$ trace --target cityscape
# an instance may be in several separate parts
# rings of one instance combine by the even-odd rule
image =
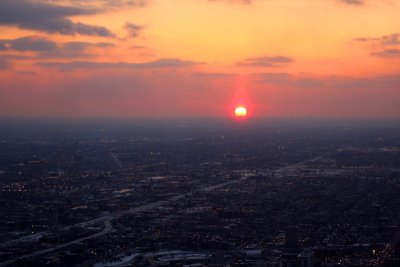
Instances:
[[[400,0],[0,0],[0,267],[272,267],[400,267]]]
[[[2,120],[0,139],[1,203],[0,266],[290,266],[397,266],[400,262],[400,197],[398,193],[400,188],[400,126],[392,121],[378,121],[322,120],[309,118],[300,120],[262,119],[236,123],[225,119],[169,120],[162,121],[120,120],[111,121],[105,120]]]

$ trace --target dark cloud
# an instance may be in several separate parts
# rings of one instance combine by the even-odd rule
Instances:
[[[222,2],[234,4],[245,4],[247,5],[252,4],[258,0],[207,0],[210,2]],[[338,1],[343,2],[343,3],[351,5],[356,5],[358,6],[363,5],[365,4],[365,0],[335,0]]]
[[[383,45],[396,46],[400,45],[400,34],[398,33],[393,33],[395,34],[384,36],[382,36],[381,41]]]
[[[27,36],[11,40],[0,40],[0,51],[4,51],[9,50],[9,51],[30,52],[35,52],[37,56],[29,58],[28,59],[58,58],[90,57],[95,56],[87,52],[90,48],[94,48],[105,49],[115,47],[114,43],[102,42],[97,43],[81,42],[69,42],[58,44],[46,38],[38,36]],[[21,58],[12,58],[15,59],[27,59],[25,56],[20,55]]]
[[[373,41],[377,41],[380,39],[378,38],[373,38],[361,37],[359,38],[354,38],[353,41],[360,42],[365,42],[365,43]]]
[[[143,7],[148,5],[152,0],[102,0],[104,6],[109,7],[124,7],[128,6],[135,7]]]
[[[81,42],[67,42],[62,45],[63,48],[68,51],[74,51],[76,52],[85,51],[90,48],[112,48],[116,46],[112,43],[104,42],[95,43]]]
[[[95,8],[88,8],[69,6],[65,6],[44,2],[29,0],[2,0],[0,3],[0,25],[11,25],[19,27],[19,28],[45,32],[48,33],[57,33],[65,35],[74,35],[79,34],[83,35],[109,37],[113,37],[115,35],[109,30],[103,26],[90,25],[79,22],[74,22],[69,19],[69,17],[95,14],[102,12],[103,10]]]
[[[70,71],[76,69],[88,69],[92,70],[101,69],[128,68],[126,69],[146,69],[169,68],[174,68],[189,67],[202,63],[190,61],[185,61],[178,59],[159,59],[157,60],[148,62],[140,63],[118,62],[102,62],[84,61],[62,62],[42,62],[37,65],[48,68],[56,68],[61,71]]]
[[[284,56],[267,56],[265,57],[249,58],[242,61],[236,63],[236,65],[241,66],[265,67],[280,67],[294,62],[295,61],[291,58]]]
[[[68,23],[63,23],[63,27],[67,27],[67,29],[64,34],[71,35],[77,34],[93,36],[110,37],[114,37],[114,35],[111,31],[106,28],[102,26],[89,25],[78,22],[79,23],[73,23],[68,22]],[[67,20],[64,20],[64,22],[67,22]],[[63,32],[59,32],[62,33],[63,35]]]
[[[127,22],[124,27],[128,32],[128,36],[134,38],[139,36],[141,30],[142,31],[144,28],[144,26],[135,24],[133,23]]]
[[[48,52],[55,51],[57,48],[57,44],[54,42],[42,37],[34,36],[25,36],[27,37],[23,37],[11,40],[7,39],[0,40],[0,51],[12,50],[17,51],[24,52],[28,51],[39,52]]]
[[[394,33],[394,34],[377,37],[368,37],[354,38],[353,41],[366,44],[371,51],[371,55],[380,57],[389,58],[399,58],[400,52],[400,33]]]
[[[33,36],[28,36],[6,42],[6,44],[7,48],[11,50],[22,51],[28,51],[45,52],[49,52],[54,51],[57,49],[57,45],[55,42],[48,40],[44,38]]]
[[[135,45],[130,47],[132,49],[144,49],[148,47],[140,45],[139,45]]]
[[[347,4],[356,5],[361,5],[365,4],[365,1],[363,0],[339,0]]]
[[[225,2],[229,3],[242,4],[251,4],[255,1],[253,0],[207,0],[210,2]]]
[[[380,57],[389,58],[400,58],[400,49],[386,49],[386,50],[375,52],[372,53],[372,55]]]
[[[372,45],[387,46],[396,46],[400,45],[400,33],[393,33],[395,34],[380,36],[382,37],[366,37],[354,38],[353,41],[365,43],[368,43]]]
[[[108,9],[111,8],[136,7],[143,7],[148,5],[152,0],[47,0],[47,2],[59,3],[62,2],[71,5],[81,7],[86,7],[91,6],[89,7],[106,8]]]

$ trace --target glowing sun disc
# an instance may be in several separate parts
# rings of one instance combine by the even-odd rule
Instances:
[[[240,117],[242,118],[247,116],[247,111],[246,107],[242,106],[239,106],[235,108],[235,112],[234,112],[236,117]]]

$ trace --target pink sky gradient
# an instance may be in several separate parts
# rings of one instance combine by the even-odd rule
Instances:
[[[232,116],[235,106],[246,105],[250,116],[296,117],[303,116],[328,117],[400,117],[400,4],[396,1],[366,0],[362,1],[328,0],[306,0],[302,1],[280,0],[262,1],[222,0],[218,1],[200,0],[89,0],[85,1],[63,0],[58,1],[42,0],[0,1],[0,116],[56,116],[79,117],[104,116],[149,117]]]

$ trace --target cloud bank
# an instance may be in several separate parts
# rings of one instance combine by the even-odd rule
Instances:
[[[2,0],[0,3],[0,25],[9,25],[18,27],[24,29],[33,30],[48,33],[56,33],[64,35],[74,35],[78,34],[82,35],[106,37],[114,37],[114,34],[110,30],[103,26],[91,25],[79,22],[73,22],[70,17],[86,15],[91,15],[99,13],[103,11],[102,9],[94,8],[89,8],[70,6],[66,6],[45,2],[41,2],[30,0]]]

